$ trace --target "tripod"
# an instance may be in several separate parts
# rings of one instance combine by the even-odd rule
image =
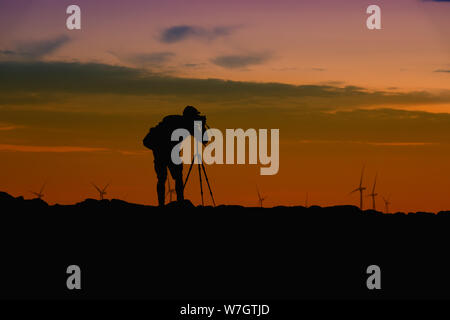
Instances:
[[[208,178],[204,164],[202,161],[201,157],[197,150],[193,157],[187,176],[183,186],[183,190],[184,190],[189,178],[194,162],[197,156],[199,160],[198,165],[198,169],[200,186],[200,190],[201,196],[202,206],[204,206],[203,188],[202,183],[202,170],[206,180],[214,207],[216,206],[213,195]]]

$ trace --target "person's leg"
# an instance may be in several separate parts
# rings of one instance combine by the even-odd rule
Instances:
[[[154,153],[154,166],[157,176],[157,185],[158,203],[160,207],[164,206],[165,202],[165,184],[167,177],[167,164],[159,157]]]
[[[177,196],[177,201],[179,202],[184,200],[183,176],[182,172],[183,166],[182,164],[178,165],[176,165],[171,162],[168,166],[172,177],[175,181],[175,188]]]

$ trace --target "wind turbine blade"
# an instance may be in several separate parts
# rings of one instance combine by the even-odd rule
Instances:
[[[93,183],[91,183],[100,194],[102,191],[102,190]]]
[[[46,181],[42,186],[40,190],[40,193],[41,195],[46,185]]]
[[[354,193],[360,190],[358,189],[360,188],[356,188],[356,189],[350,192],[349,195]]]
[[[109,182],[104,188],[102,191],[105,192],[108,187],[110,184]]]
[[[256,185],[256,188],[259,200],[262,200],[258,187]]]

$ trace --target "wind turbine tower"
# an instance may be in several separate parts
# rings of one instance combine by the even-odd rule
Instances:
[[[44,183],[41,188],[39,192],[35,192],[31,191],[30,192],[35,195],[38,199],[42,200],[42,199],[44,196],[43,192],[46,185],[46,183]]]
[[[359,187],[352,191],[350,194],[354,193],[359,191],[360,193],[360,209],[363,210],[363,191],[367,188],[362,186],[364,171],[365,167],[363,166],[361,174],[360,182]]]
[[[258,186],[257,189],[258,199],[261,209],[263,206],[263,201],[268,197],[262,197],[259,191]]]
[[[169,176],[167,180],[168,182],[168,190],[166,195],[169,195],[169,201],[172,202],[172,194],[176,193],[175,192],[175,189],[172,189],[170,183],[170,179]]]
[[[385,213],[389,213],[389,205],[392,203],[388,200],[390,200],[390,196],[389,196],[386,198],[383,197],[383,200],[385,204]]]
[[[373,206],[373,210],[376,210],[376,196],[378,195],[375,191],[377,179],[377,174],[376,174],[372,190],[371,194],[367,195],[371,197],[372,197]]]
[[[99,187],[93,183],[91,183],[94,187],[99,193],[99,198],[100,200],[104,200],[104,197],[106,194],[107,193],[106,190],[110,184],[109,182],[103,189],[100,189]]]

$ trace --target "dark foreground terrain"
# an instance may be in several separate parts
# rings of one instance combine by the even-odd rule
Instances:
[[[258,300],[329,298],[450,298],[450,274],[449,243],[450,213],[428,214],[423,213],[386,215],[371,211],[362,212],[355,206],[321,207],[280,207],[265,209],[234,206],[194,207],[188,203],[182,208],[173,204],[164,209],[130,204],[119,200],[88,200],[72,206],[49,206],[41,200],[25,200],[0,193],[1,227],[1,273],[0,298],[125,298],[189,300],[245,299]],[[82,272],[82,291],[69,291],[66,287],[66,267],[73,264],[80,265]],[[371,291],[366,288],[366,268],[373,264],[380,266],[382,290]]]

